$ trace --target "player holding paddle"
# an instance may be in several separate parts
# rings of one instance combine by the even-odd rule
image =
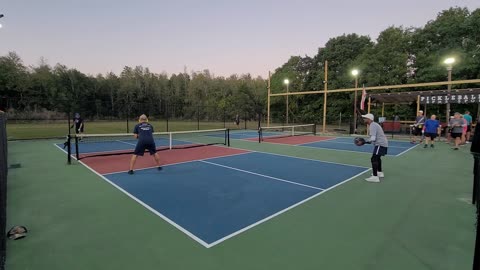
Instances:
[[[142,114],[139,118],[139,123],[134,128],[134,137],[138,140],[136,145],[135,150],[130,162],[130,169],[127,174],[132,174],[134,173],[133,169],[138,155],[143,157],[145,150],[148,150],[152,156],[153,156],[158,167],[158,170],[162,170],[158,154],[156,152],[156,147],[153,135],[154,130],[152,124],[148,123],[148,119],[146,115]]]
[[[362,115],[364,122],[369,125],[369,130],[370,138],[366,140],[362,138],[355,138],[354,143],[360,147],[366,143],[372,143],[374,146],[373,153],[371,158],[372,170],[373,172],[371,177],[365,179],[366,181],[371,182],[380,182],[380,178],[384,178],[384,174],[382,168],[381,156],[387,155],[388,141],[381,126],[378,123],[374,122],[374,115],[369,113],[370,114]]]

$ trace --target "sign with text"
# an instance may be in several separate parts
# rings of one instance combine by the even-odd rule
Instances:
[[[459,93],[453,93],[449,95],[445,94],[441,95],[421,96],[420,97],[420,103],[423,104],[446,104],[451,103],[449,104],[455,103],[460,104],[479,103],[480,101],[480,93],[463,93],[465,94]]]

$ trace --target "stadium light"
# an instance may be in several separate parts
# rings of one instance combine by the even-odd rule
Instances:
[[[455,58],[451,57],[449,58],[448,58],[444,60],[444,64],[451,65],[455,62]]]

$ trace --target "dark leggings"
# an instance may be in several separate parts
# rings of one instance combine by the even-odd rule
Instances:
[[[376,154],[372,155],[371,159],[373,174],[375,176],[377,176],[377,172],[382,171],[381,155],[374,155]]]

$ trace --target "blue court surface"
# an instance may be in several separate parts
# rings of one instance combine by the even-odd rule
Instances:
[[[369,168],[310,160],[257,152],[250,152],[226,157],[218,157],[164,166],[163,170],[150,169],[138,170],[133,176],[123,172],[102,175],[108,180],[153,212],[204,246],[211,247],[300,204],[316,196],[369,170]]]
[[[370,144],[366,144],[363,146],[356,146],[353,142],[354,138],[337,138],[315,142],[311,143],[301,144],[299,146],[319,148],[323,149],[340,150],[344,151],[357,152],[372,153],[374,146]],[[415,147],[416,145],[403,141],[395,141],[389,140],[388,142],[389,146],[387,155],[392,156],[398,156],[402,154]]]

